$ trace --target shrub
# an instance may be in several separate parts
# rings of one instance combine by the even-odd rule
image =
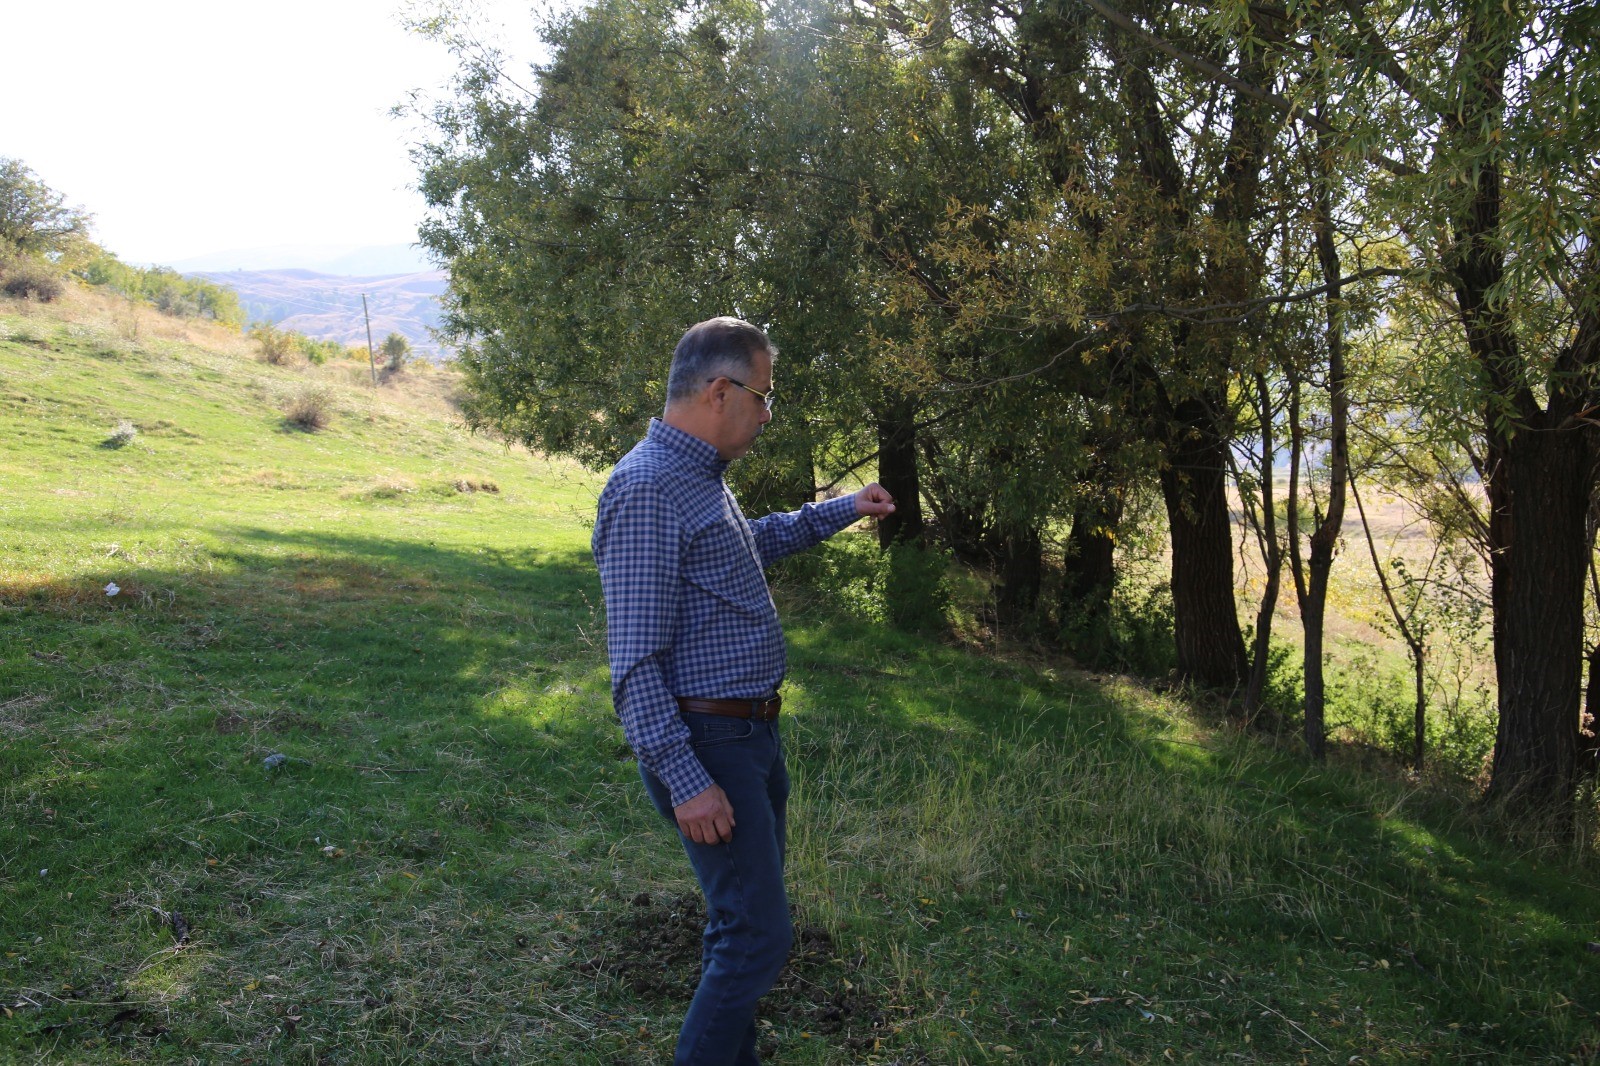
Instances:
[[[168,267],[135,267],[123,263],[110,253],[98,248],[95,254],[74,272],[87,283],[124,295],[131,301],[150,304],[169,316],[211,319],[229,325],[243,325],[244,313],[233,290],[200,278],[187,277]]]
[[[385,370],[390,373],[398,372],[406,363],[410,355],[410,344],[407,338],[398,332],[391,332],[380,346],[386,361]]]
[[[452,484],[455,491],[459,493],[474,493],[478,492],[497,493],[501,490],[495,482],[481,479],[477,480],[462,477],[454,480]]]
[[[1170,585],[1164,581],[1142,588],[1132,582],[1119,582],[1112,597],[1110,639],[1114,661],[1130,672],[1144,676],[1162,676],[1176,667],[1173,607]]]
[[[298,386],[285,396],[283,403],[283,409],[286,421],[293,426],[311,433],[326,427],[331,418],[333,399],[332,390],[324,383],[308,382]]]
[[[44,261],[21,256],[0,263],[0,291],[11,297],[22,299],[30,298],[45,302],[50,302],[61,296],[64,290],[64,281],[59,271]]]
[[[311,363],[318,365],[324,364],[331,358],[339,358],[345,355],[347,350],[343,344],[334,340],[320,340],[296,333],[291,335],[299,351]]]
[[[123,419],[102,443],[105,448],[118,449],[124,447],[137,438],[138,430],[134,423]]]
[[[949,560],[944,553],[930,550],[914,544],[895,544],[882,553],[882,589],[886,617],[897,627],[908,632],[941,633],[948,629],[948,616],[951,600],[948,572]]]
[[[259,357],[265,362],[272,365],[284,365],[296,347],[295,336],[292,332],[281,330],[270,324],[265,322],[253,325],[248,334],[257,343]]]

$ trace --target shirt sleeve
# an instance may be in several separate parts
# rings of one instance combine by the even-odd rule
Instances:
[[[854,495],[846,495],[818,503],[809,503],[792,512],[771,514],[762,518],[748,521],[749,528],[756,542],[763,567],[767,567],[787,556],[814,546],[854,523],[858,518]]]
[[[607,609],[607,639],[613,701],[627,739],[641,765],[668,787],[675,806],[699,794],[714,783],[689,746],[689,733],[680,717],[675,697],[666,684],[659,659],[674,644],[681,584],[681,526],[672,504],[655,484],[642,480],[602,493],[592,541]]]

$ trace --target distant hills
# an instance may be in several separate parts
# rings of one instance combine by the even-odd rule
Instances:
[[[436,359],[448,354],[430,331],[440,323],[440,299],[448,284],[448,272],[440,270],[381,275],[343,275],[300,268],[221,271],[191,270],[185,272],[235,290],[250,322],[264,321],[317,339],[332,340],[351,346],[367,345],[361,295],[366,294],[374,343],[380,344],[391,331],[405,335],[417,353]]]
[[[230,250],[204,255],[166,264],[182,273],[206,273],[220,271],[271,271],[289,269],[303,269],[329,275],[360,276],[385,276],[424,273],[438,269],[415,244],[402,244],[374,246],[297,244]]]

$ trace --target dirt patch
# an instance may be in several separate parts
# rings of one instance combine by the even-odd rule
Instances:
[[[610,916],[580,940],[575,967],[582,973],[607,977],[639,997],[688,1004],[698,982],[705,913],[702,901],[693,895],[658,899],[641,892],[623,912]],[[790,910],[796,939],[786,966],[773,989],[760,1001],[759,1016],[780,1025],[834,1037],[841,1047],[857,1052],[872,1050],[877,1041],[892,1036],[885,1006],[879,997],[863,989],[860,965],[840,958],[831,935],[795,908]]]

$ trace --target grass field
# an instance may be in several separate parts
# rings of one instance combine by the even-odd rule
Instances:
[[[667,1062],[699,950],[694,887],[676,842],[646,801],[609,709],[598,582],[586,549],[597,476],[469,435],[451,421],[437,376],[363,389],[357,367],[277,368],[257,364],[237,339],[149,319],[78,293],[65,308],[0,303],[0,1055],[1,1062],[645,1063]],[[1513,849],[1451,796],[1348,764],[1318,768],[1210,725],[1175,694],[1022,654],[980,656],[955,644],[884,631],[797,581],[778,589],[792,644],[786,740],[793,774],[792,887],[803,937],[762,1022],[771,1059],[784,1064],[1150,1062],[1591,1062],[1600,1056],[1600,877],[1585,858]],[[287,424],[282,400],[313,379],[330,388],[330,424],[313,434]]]

